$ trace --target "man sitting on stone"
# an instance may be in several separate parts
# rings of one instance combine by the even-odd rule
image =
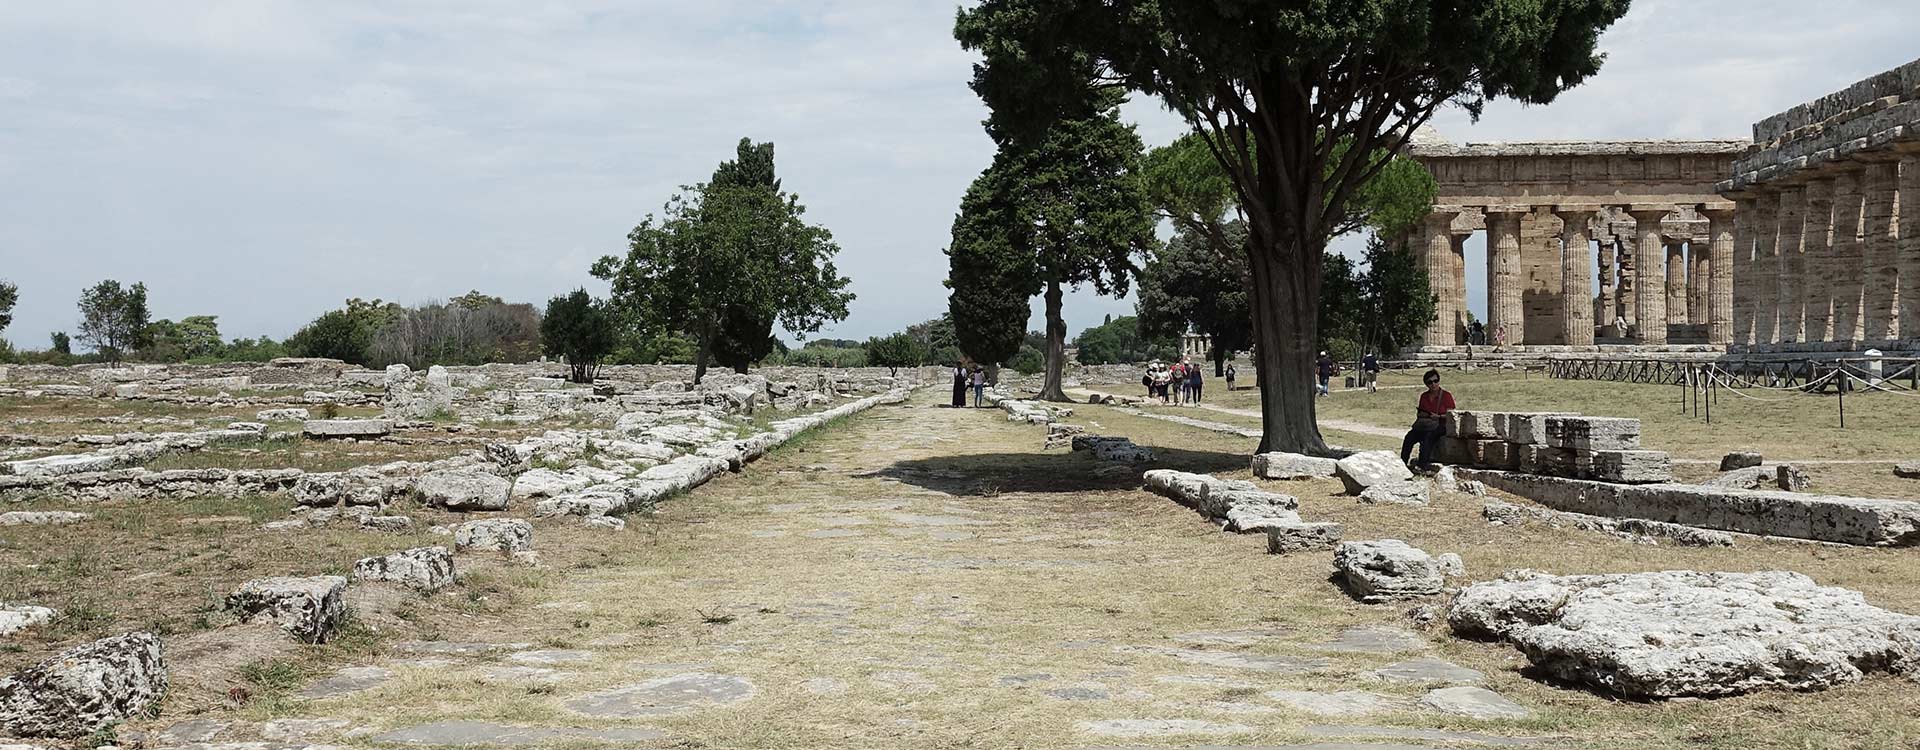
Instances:
[[[1437,454],[1438,441],[1445,434],[1445,415],[1456,407],[1452,394],[1440,387],[1440,376],[1437,370],[1429,369],[1422,378],[1426,388],[1419,397],[1417,418],[1403,440],[1400,456],[1403,462],[1407,462],[1413,446],[1417,443],[1420,447],[1418,466],[1422,468],[1430,466]],[[1410,467],[1417,466],[1409,462]]]

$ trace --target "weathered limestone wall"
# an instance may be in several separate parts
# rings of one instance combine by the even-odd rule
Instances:
[[[1722,195],[1770,210],[1734,241],[1734,264],[1751,271],[1734,285],[1735,306],[1742,311],[1733,338],[1736,352],[1801,352],[1920,349],[1920,191],[1920,59],[1755,123],[1753,144],[1733,161],[1731,177],[1715,186]]]

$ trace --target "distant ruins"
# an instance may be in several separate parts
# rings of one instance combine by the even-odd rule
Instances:
[[[1920,85],[1920,59],[1754,124],[1752,145],[1733,162],[1732,178],[1718,183],[1718,192],[1736,201],[1738,214],[1733,255],[1735,292],[1732,352],[1857,352],[1868,348],[1920,350]]]
[[[1425,334],[1426,351],[1441,353],[1467,342],[1465,240],[1478,231],[1488,232],[1486,343],[1496,342],[1503,328],[1505,345],[1590,350],[1598,341],[1664,346],[1670,343],[1725,344],[1731,340],[1732,202],[1716,194],[1713,185],[1730,171],[1733,158],[1749,145],[1744,141],[1525,142],[1456,145],[1430,136],[1418,139],[1408,152],[1431,171],[1439,185],[1434,207],[1414,238],[1438,300],[1438,315]]]
[[[1906,196],[1920,196],[1920,59],[1754,124],[1751,140],[1449,143],[1430,130],[1417,134],[1406,153],[1426,166],[1439,184],[1434,207],[1411,238],[1437,300],[1437,312],[1414,355],[1446,357],[1468,343],[1465,241],[1480,230],[1487,233],[1485,344],[1517,352],[1590,352],[1759,354],[1920,350],[1920,211]]]

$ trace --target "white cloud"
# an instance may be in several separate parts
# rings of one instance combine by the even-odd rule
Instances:
[[[992,154],[978,123],[986,113],[967,86],[972,57],[951,40],[953,3],[915,0],[549,0],[332,0],[214,0],[189,4],[104,0],[17,4],[0,17],[0,274],[20,283],[23,297],[7,336],[20,345],[43,346],[47,331],[72,328],[78,290],[106,276],[147,282],[158,317],[218,314],[228,335],[283,335],[349,295],[414,301],[477,289],[534,302],[585,284],[592,258],[622,250],[625,232],[682,184],[703,180],[742,135],[776,142],[782,177],[843,245],[839,266],[855,280],[854,316],[826,334],[865,338],[943,311],[944,245],[959,196]],[[1906,60],[1920,10],[1867,0],[1834,0],[1815,13],[1788,2],[1714,3],[1643,0],[1604,41],[1611,58],[1600,76],[1548,107],[1492,106],[1478,125],[1452,113],[1440,125],[1454,140],[1741,136],[1753,120]],[[1125,108],[1149,144],[1170,141],[1183,125],[1148,98]],[[1074,294],[1066,309],[1075,330],[1132,303]]]

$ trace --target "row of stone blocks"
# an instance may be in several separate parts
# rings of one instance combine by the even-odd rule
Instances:
[[[1640,420],[1630,418],[1594,417],[1562,412],[1516,413],[1460,410],[1447,414],[1446,435],[1440,442],[1440,461],[1459,465],[1545,475],[1623,483],[1651,483],[1672,481],[1671,460],[1666,452],[1640,449]]]

